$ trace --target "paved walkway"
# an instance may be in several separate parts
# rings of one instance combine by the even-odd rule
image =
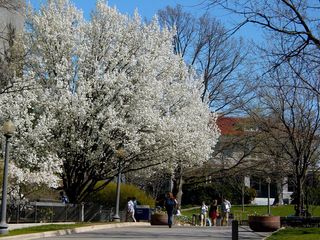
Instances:
[[[30,235],[18,236],[14,238],[10,236],[10,239],[18,240],[23,239],[25,240],[30,239],[57,240],[108,240],[112,239],[121,240],[135,239],[140,240],[152,240],[159,239],[174,240],[181,239],[190,240],[213,240],[223,240],[232,239],[231,231],[231,227],[206,227],[174,226],[170,229],[165,226],[156,226],[133,224],[129,225],[124,223],[120,228],[121,224],[116,227],[112,227],[110,224],[104,227],[100,226],[97,228],[89,228],[64,232],[59,232],[53,235],[36,234]],[[259,240],[263,239],[267,236],[271,235],[271,233],[258,233],[250,231],[247,227],[239,227],[239,240]]]

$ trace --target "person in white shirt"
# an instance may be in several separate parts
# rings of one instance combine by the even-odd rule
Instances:
[[[208,210],[208,206],[206,206],[205,202],[202,202],[201,210],[200,219],[200,225],[202,226],[206,226],[206,222]]]
[[[231,203],[227,200],[223,198],[222,200],[221,207],[222,218],[221,225],[222,227],[224,224],[224,222],[227,226],[228,224],[229,219],[229,215],[231,208]]]
[[[127,208],[126,221],[130,221],[130,217],[135,223],[136,221],[136,220],[134,216],[135,214],[134,203],[131,198],[126,199],[128,200],[127,204]]]

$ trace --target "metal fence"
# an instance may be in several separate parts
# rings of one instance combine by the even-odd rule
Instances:
[[[112,207],[105,206],[94,204],[65,204],[57,202],[31,202],[27,204],[16,204],[8,205],[7,209],[7,221],[10,223],[17,223],[40,222],[96,222],[94,221],[107,222],[111,221],[114,214]],[[125,212],[120,210],[120,217],[122,221],[125,220]]]

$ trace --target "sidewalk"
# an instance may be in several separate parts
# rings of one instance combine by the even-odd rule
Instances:
[[[55,240],[78,239],[88,240],[99,239],[112,239],[127,240],[129,236],[136,236],[132,239],[143,239],[147,240],[164,239],[169,240],[173,239],[175,240],[179,239],[183,240],[187,238],[191,240],[196,239],[196,240],[201,239],[208,240],[206,239],[222,240],[231,239],[232,233],[230,226],[224,227],[210,227],[188,226],[174,226],[171,230],[166,226],[152,226],[147,222],[139,222],[135,223],[131,222],[126,222],[122,223],[116,223],[100,224],[89,226],[78,227],[73,229],[68,229],[20,235],[4,237],[0,237],[0,240],[20,240],[43,239],[48,238],[48,240]],[[242,225],[239,229],[239,239],[254,240],[261,240],[272,234],[271,232],[265,233],[259,233],[251,231],[248,227]],[[39,224],[31,223],[29,224],[10,224],[9,229],[15,229],[50,224],[52,223],[43,223]],[[69,223],[60,223],[63,224],[71,224]]]

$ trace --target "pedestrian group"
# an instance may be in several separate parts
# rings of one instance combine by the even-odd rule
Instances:
[[[218,200],[215,199],[210,203],[209,208],[203,200],[200,210],[199,221],[200,219],[200,226],[217,226],[217,221],[219,218],[221,226],[228,225],[229,220],[229,216],[231,208],[231,203],[227,199],[223,198],[221,200],[221,208],[220,206],[221,213],[219,213]],[[165,197],[164,204],[168,218],[168,222],[167,223],[169,228],[171,228],[174,222],[174,215],[180,216],[181,214],[179,205],[177,201],[174,197],[172,192],[167,192]],[[127,207],[126,221],[132,221],[136,223],[135,214],[137,203],[136,197],[130,198],[130,196],[127,200]]]

